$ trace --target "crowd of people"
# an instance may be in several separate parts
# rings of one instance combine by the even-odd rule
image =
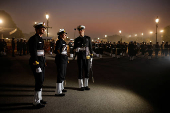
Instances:
[[[164,40],[160,46],[158,42],[156,44],[152,44],[152,42],[148,43],[144,42],[140,43],[135,42],[137,41],[132,42],[134,41],[129,42],[129,44],[125,42],[118,41],[117,43],[115,42],[112,43],[108,41],[109,42],[101,42],[97,41],[92,43],[93,47],[94,54],[97,58],[98,57],[102,58],[103,54],[106,54],[111,56],[112,57],[117,57],[118,59],[122,57],[120,56],[129,56],[130,58],[130,60],[134,60],[135,57],[139,55],[143,55],[141,56],[143,57],[147,55],[149,60],[150,59],[151,59],[154,53],[157,58],[158,56],[158,54],[161,53],[161,56],[168,56],[170,53],[170,45],[168,45],[168,42],[164,43]]]

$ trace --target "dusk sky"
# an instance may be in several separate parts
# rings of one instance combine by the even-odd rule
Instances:
[[[64,28],[68,34],[68,38],[73,38],[74,34],[74,28],[81,24],[86,26],[86,35],[91,36],[91,38],[102,38],[106,35],[110,35],[119,34],[119,30],[122,30],[122,35],[130,35],[139,34],[139,35],[143,32],[145,36],[149,35],[149,31],[155,32],[156,26],[155,20],[158,15],[160,20],[159,24],[158,31],[169,25],[170,25],[170,0],[0,0],[0,10],[3,10],[10,14],[17,25],[24,33],[29,33],[34,31],[33,25],[35,21],[36,22],[44,21],[46,24],[46,20],[45,16],[46,12],[50,15],[49,19],[50,23],[48,24],[53,28],[49,30],[49,35],[56,36],[59,29]],[[78,34],[76,31],[76,37]]]

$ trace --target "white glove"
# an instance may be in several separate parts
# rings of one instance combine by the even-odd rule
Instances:
[[[42,72],[41,68],[39,67],[40,68],[36,68],[36,73],[38,73]]]

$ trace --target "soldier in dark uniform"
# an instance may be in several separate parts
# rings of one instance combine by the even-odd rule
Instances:
[[[3,55],[6,55],[7,45],[6,41],[3,39],[2,44],[3,51],[2,49],[3,52]]]
[[[146,48],[144,42],[143,41],[140,47],[142,55],[143,58],[145,54],[145,50]]]
[[[31,56],[29,60],[29,63],[33,72],[35,80],[35,92],[33,104],[35,108],[40,108],[45,107],[46,101],[43,101],[42,98],[42,89],[44,80],[45,68],[45,61],[44,46],[44,42],[42,38],[43,33],[44,35],[45,29],[45,23],[41,22],[34,25],[34,26],[36,33],[36,34],[31,37],[28,42],[29,44],[29,48],[30,56]]]
[[[111,48],[112,48],[112,57],[115,57],[116,55],[116,43],[114,41]]]
[[[99,47],[99,43],[100,42],[96,41],[95,46],[95,52],[97,57],[99,57],[100,53]]]
[[[20,56],[22,56],[23,44],[23,38],[21,38],[19,44],[19,46]]]
[[[73,50],[74,44],[74,40],[72,39],[71,38],[69,44],[70,54],[70,58],[73,58],[74,51]]]
[[[20,43],[18,38],[17,40],[17,52],[18,56],[20,52]]]
[[[135,40],[134,43],[134,50],[133,57],[135,60],[137,53],[137,44]]]
[[[103,42],[101,40],[101,43],[99,45],[99,54],[101,55],[99,55],[101,59],[103,55]]]
[[[23,55],[26,55],[27,46],[26,39],[24,39],[23,46]]]
[[[164,48],[164,40],[161,45],[161,56],[164,56],[165,55]]]
[[[13,36],[12,41],[12,57],[15,57],[14,51],[15,49],[15,39],[14,41],[15,38]]]
[[[0,40],[0,56],[2,56],[3,47],[2,40],[1,38]]]
[[[54,50],[54,40],[51,40],[50,45],[50,53],[52,56],[52,54]]]
[[[148,59],[151,59],[152,57],[153,49],[152,42],[150,42],[150,44],[148,46],[148,50],[149,56],[148,54]]]
[[[121,48],[120,42],[119,40],[116,46],[117,52],[117,58],[119,59],[120,58]]]
[[[166,56],[168,55],[168,46],[169,48],[168,43],[167,41],[164,46],[165,57]]]
[[[134,58],[134,44],[132,40],[131,42],[129,42],[128,48],[128,52],[130,59],[131,62]]]
[[[62,93],[64,92],[67,92],[67,90],[64,90],[64,82],[66,75],[66,71],[68,59],[67,52],[67,46],[65,41],[63,40],[66,39],[66,34],[67,34],[64,29],[60,29],[60,31],[56,34],[59,35],[58,38],[59,39],[56,43],[55,52],[56,53],[55,62],[57,66],[57,79],[56,88],[55,95],[58,96],[64,96],[66,95]]]
[[[123,53],[122,55],[125,56],[126,55],[127,47],[126,43],[124,42],[122,46],[123,50],[122,54]]]
[[[80,91],[89,90],[91,89],[88,86],[89,75],[90,67],[90,60],[92,60],[93,53],[92,50],[91,38],[88,36],[84,35],[85,30],[85,26],[81,25],[80,24],[77,28],[79,32],[80,36],[75,39],[74,44],[74,50],[75,48],[78,53],[77,56],[77,61],[79,70],[79,74],[78,79]],[[85,72],[84,86],[83,83],[83,68]]]
[[[108,46],[108,50],[110,57],[112,54],[112,50],[111,46],[112,46],[111,42],[109,42]]]
[[[160,49],[158,41],[155,46],[155,55],[158,59],[158,53]]]

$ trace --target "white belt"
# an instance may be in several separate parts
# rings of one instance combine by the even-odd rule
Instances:
[[[86,49],[85,47],[82,48],[78,47],[77,49],[76,47],[76,52],[83,51],[87,50]]]
[[[64,51],[60,53],[63,55],[67,55],[67,53],[68,52]]]
[[[69,47],[72,48],[74,47]]]
[[[37,50],[37,56],[44,56],[44,50]]]

